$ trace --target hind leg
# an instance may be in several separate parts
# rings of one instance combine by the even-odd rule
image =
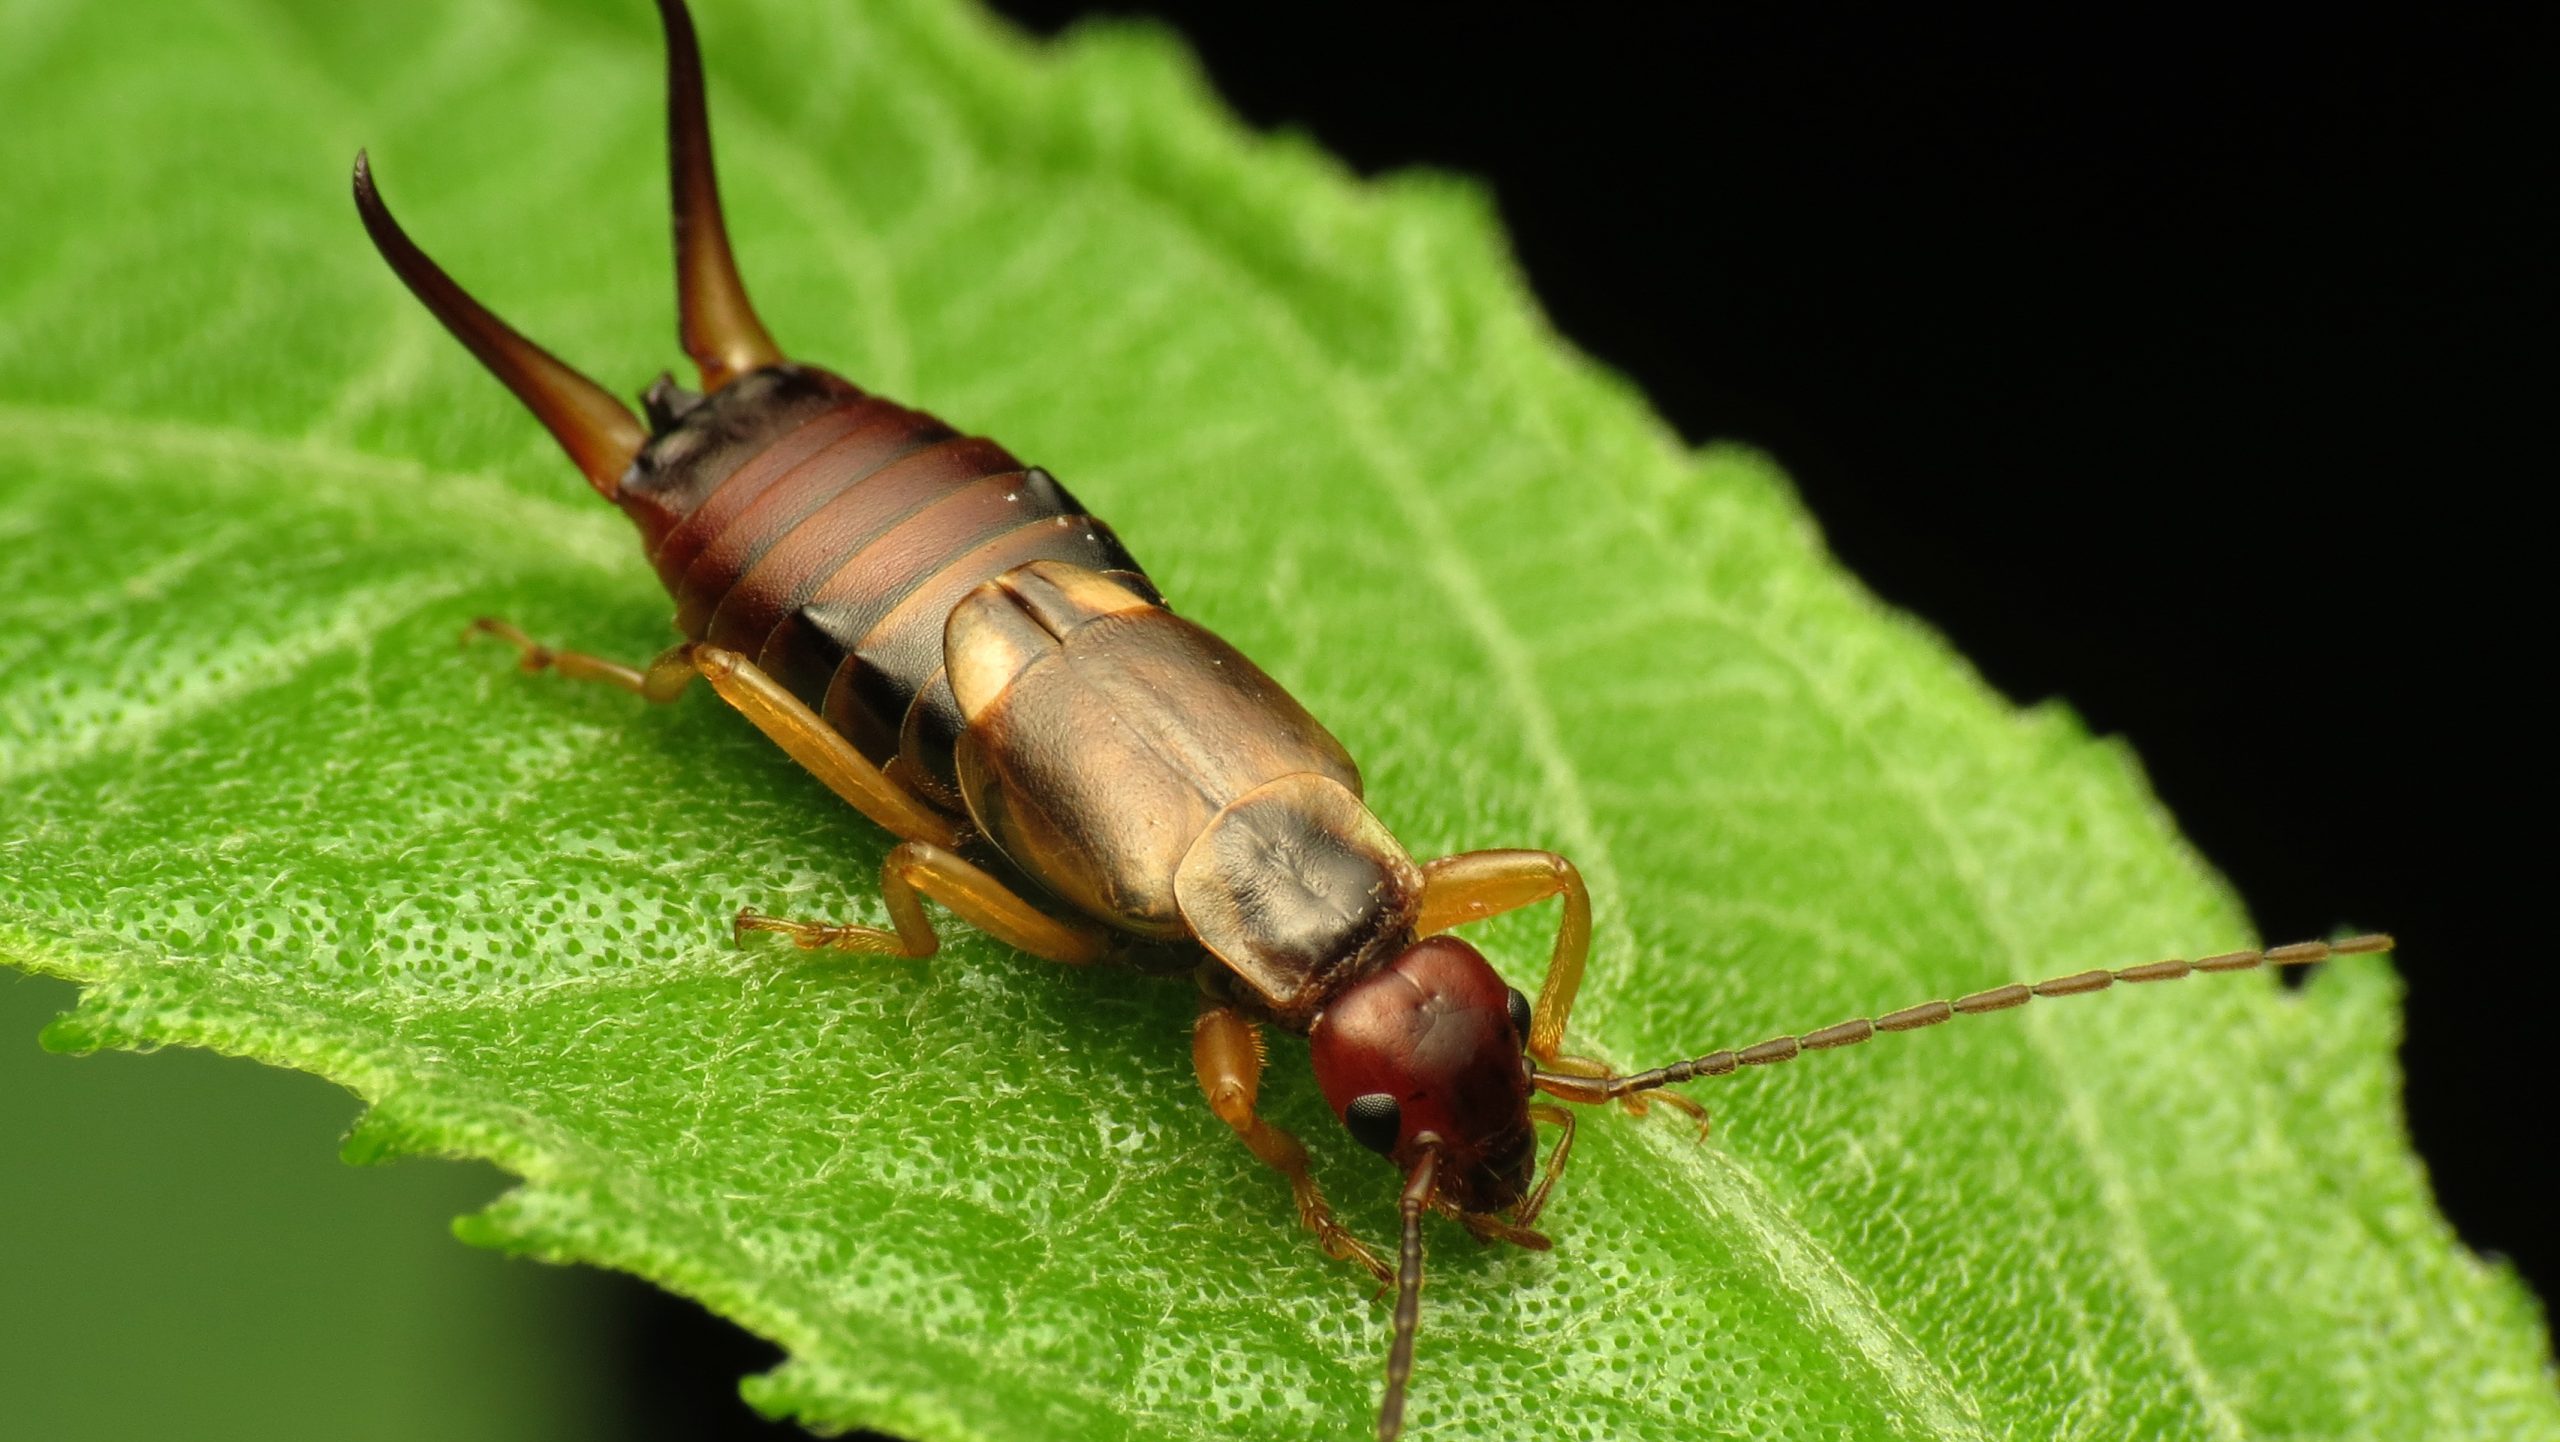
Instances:
[[[798,698],[739,653],[705,645],[690,646],[691,663],[719,695],[801,765],[857,810],[903,839],[950,847],[959,842],[959,826],[887,778],[884,772]]]
[[[846,802],[902,839],[950,846],[958,843],[959,827],[885,776],[882,770],[804,704],[740,653],[696,643],[678,644],[639,669],[584,653],[543,646],[511,624],[484,616],[472,623],[464,638],[487,633],[516,648],[524,671],[553,670],[570,679],[603,682],[660,704],[676,700],[698,674],[729,704]]]
[[[492,617],[476,617],[463,634],[466,642],[476,635],[489,635],[517,649],[520,669],[528,673],[550,669],[568,679],[600,682],[625,690],[662,705],[679,698],[697,675],[689,643],[671,647],[640,669],[585,653],[558,649],[536,642],[514,625]]]

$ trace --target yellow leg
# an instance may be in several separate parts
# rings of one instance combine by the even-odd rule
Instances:
[[[865,816],[902,838],[952,846],[959,840],[956,823],[886,778],[882,771],[796,697],[739,653],[695,643],[680,644],[659,655],[643,670],[580,652],[560,650],[536,642],[515,626],[491,617],[475,618],[464,636],[491,635],[516,648],[524,671],[554,670],[571,679],[602,682],[662,704],[679,698],[697,673],[710,682],[717,693],[797,762]]]
[[[1576,867],[1564,856],[1546,851],[1502,849],[1463,853],[1434,860],[1423,867],[1425,885],[1416,930],[1426,936],[1560,896],[1563,908],[1548,971],[1533,1007],[1526,1049],[1542,1068],[1573,1076],[1610,1076],[1607,1065],[1562,1051],[1567,1023],[1587,963],[1591,936],[1590,897]],[[1689,1097],[1668,1091],[1647,1094],[1699,1121],[1703,1137],[1708,1125],[1707,1109]],[[1645,1106],[1627,1106],[1631,1115],[1645,1115]],[[1644,1097],[1628,1096],[1622,1102],[1642,1101]]]
[[[1303,1145],[1290,1133],[1259,1118],[1255,1109],[1264,1056],[1258,1028],[1235,1010],[1204,999],[1193,1037],[1193,1058],[1200,1085],[1212,1109],[1261,1161],[1282,1173],[1290,1185],[1301,1223],[1314,1233],[1326,1256],[1362,1265],[1382,1286],[1394,1283],[1394,1273],[1373,1251],[1338,1224],[1311,1173],[1309,1159]]]
[[[1104,957],[1111,949],[1111,938],[1099,928],[1060,921],[1007,890],[997,878],[941,846],[910,840],[893,849],[883,864],[882,891],[894,929],[784,920],[742,910],[736,921],[736,932],[774,932],[789,936],[802,950],[823,948],[924,958],[938,950],[938,938],[920,900],[929,896],[973,926],[1022,951],[1063,964],[1084,965]]]
[[[1434,860],[1423,867],[1425,886],[1416,928],[1422,936],[1498,916],[1557,896],[1563,899],[1562,914],[1547,973],[1534,1007],[1527,1044],[1530,1054],[1544,1066],[1561,1056],[1562,1038],[1587,960],[1591,931],[1588,891],[1573,864],[1561,855],[1541,851],[1504,849],[1464,853]]]
[[[703,644],[690,647],[693,665],[721,696],[797,762],[866,816],[902,838],[948,847],[957,843],[959,830],[951,820],[886,779],[880,768],[822,720],[808,706],[739,653]]]
[[[517,649],[520,669],[530,673],[549,669],[568,679],[601,682],[636,694],[654,703],[671,703],[685,691],[697,674],[689,645],[680,644],[660,654],[643,670],[581,652],[561,650],[538,643],[512,624],[489,616],[475,618],[465,630],[464,640],[481,634],[494,637]]]

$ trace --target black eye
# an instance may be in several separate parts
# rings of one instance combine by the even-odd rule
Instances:
[[[1529,1033],[1532,1019],[1532,1008],[1529,1000],[1517,987],[1508,989],[1507,1003],[1509,1014],[1517,1035],[1522,1039],[1524,1046]]]
[[[1383,1155],[1391,1153],[1399,1137],[1401,1126],[1400,1106],[1393,1096],[1383,1093],[1368,1093],[1353,1099],[1344,1112],[1345,1125],[1354,1138],[1364,1146]]]

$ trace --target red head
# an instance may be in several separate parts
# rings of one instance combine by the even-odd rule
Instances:
[[[1467,1212],[1494,1212],[1509,1207],[1527,1193],[1535,1167],[1535,1138],[1528,1110],[1532,1075],[1523,1054],[1530,1005],[1467,943],[1445,935],[1421,940],[1341,994],[1317,1017],[1309,1034],[1311,1058],[1321,1090],[1355,1138],[1409,1170],[1419,1157],[1418,1139],[1428,1132],[1441,1140],[1438,1192]]]

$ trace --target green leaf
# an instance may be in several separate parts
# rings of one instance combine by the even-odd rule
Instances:
[[[638,0],[112,6],[9,0],[4,54],[10,262],[0,272],[0,955],[87,985],[57,1048],[196,1044],[325,1074],[373,1103],[348,1152],[486,1156],[526,1181],[459,1229],[472,1241],[627,1269],[704,1300],[791,1351],[749,1394],[770,1411],[933,1438],[1345,1436],[1368,1426],[1386,1342],[1384,1310],[1296,1230],[1284,1192],[1204,1110],[1188,1073],[1186,987],[1036,964],[971,938],[921,966],[730,947],[737,907],[876,920],[880,836],[703,694],[669,709],[515,672],[454,636],[483,610],[565,643],[636,659],[664,644],[666,608],[622,523],[380,268],[343,194],[359,142],[420,239],[497,309],[623,391],[671,360],[656,36]],[[703,16],[721,154],[745,269],[785,347],[1005,441],[1069,479],[1181,602],[1287,681],[1364,759],[1375,809],[1418,853],[1531,844],[1573,854],[1595,884],[1601,940],[1575,1028],[1581,1048],[1637,1064],[2011,979],[2242,944],[2238,904],[2176,837],[2129,758],[2053,707],[2012,711],[1923,629],[1882,609],[1830,564],[1780,476],[1746,451],[1685,452],[1633,395],[1544,330],[1474,189],[1438,176],[1360,185],[1301,144],[1243,134],[1161,33],[1112,27],[1040,51],[947,4],[808,7],[740,0]],[[1436,1223],[1412,1429],[1417,1437],[2560,1438],[2537,1308],[2510,1274],[2463,1253],[2433,1209],[2397,1115],[2395,982],[2360,960],[2293,994],[2251,975],[2032,1008],[1720,1084],[1710,1145],[1672,1118],[1588,1120],[1543,1255],[1477,1247]],[[1285,1041],[1267,1094],[1362,1232],[1387,1233],[1395,1179],[1338,1133]],[[1487,928],[1488,952],[1533,985],[1543,917]]]

